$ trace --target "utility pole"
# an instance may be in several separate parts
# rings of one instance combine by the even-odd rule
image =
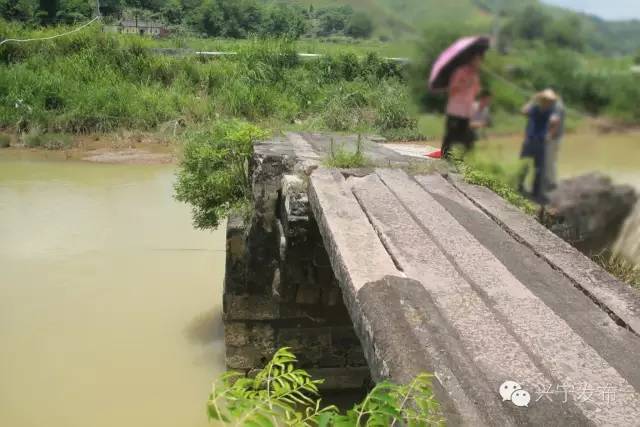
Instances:
[[[502,0],[494,0],[494,8],[493,12],[494,16],[493,25],[492,35],[496,48],[500,47],[499,46],[500,28],[500,21],[502,9]]]

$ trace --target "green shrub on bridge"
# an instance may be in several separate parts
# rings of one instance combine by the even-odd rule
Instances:
[[[267,136],[264,131],[250,124],[232,121],[218,123],[208,128],[190,132],[187,136],[182,161],[177,175],[178,179],[175,188],[176,199],[188,203],[192,206],[194,226],[200,229],[217,227],[230,211],[247,206],[250,185],[249,180],[248,164],[254,142]]]

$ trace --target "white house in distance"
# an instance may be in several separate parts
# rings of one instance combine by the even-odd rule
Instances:
[[[169,34],[169,30],[160,22],[146,21],[138,20],[137,18],[132,20],[122,20],[117,24],[104,27],[104,31],[121,33],[126,34],[137,34],[145,36],[158,37],[162,37]]]

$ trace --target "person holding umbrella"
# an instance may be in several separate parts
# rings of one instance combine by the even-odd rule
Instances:
[[[462,145],[467,151],[472,149],[475,141],[475,135],[471,126],[471,120],[474,110],[474,104],[481,87],[479,74],[484,55],[489,46],[489,39],[485,37],[467,37],[459,40],[443,52],[436,61],[432,69],[429,81],[429,88],[434,92],[448,90],[448,100],[446,110],[446,121],[445,134],[442,145],[441,156],[445,158],[449,157],[452,147],[457,144]]]

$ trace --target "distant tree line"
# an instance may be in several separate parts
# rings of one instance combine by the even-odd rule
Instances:
[[[0,15],[3,19],[20,21],[27,23],[48,25],[55,23],[72,23],[75,21],[89,17],[95,10],[95,5],[93,8],[88,0],[0,0]]]
[[[104,16],[116,18],[136,16],[145,19],[159,20],[169,25],[180,26],[214,37],[244,38],[250,35],[283,36],[296,39],[304,35],[324,37],[338,35],[360,38],[367,38],[373,33],[373,22],[367,14],[355,11],[349,6],[314,8],[294,4],[253,0],[100,0],[100,11]],[[15,20],[34,25],[70,24],[90,17],[96,10],[89,0],[0,0],[0,17],[9,20]]]
[[[547,44],[579,51],[584,50],[587,44],[582,20],[575,14],[568,14],[556,17],[549,13],[544,9],[538,6],[531,5],[521,9],[512,15],[502,30],[501,35],[504,41],[518,39],[532,41],[541,41]]]

